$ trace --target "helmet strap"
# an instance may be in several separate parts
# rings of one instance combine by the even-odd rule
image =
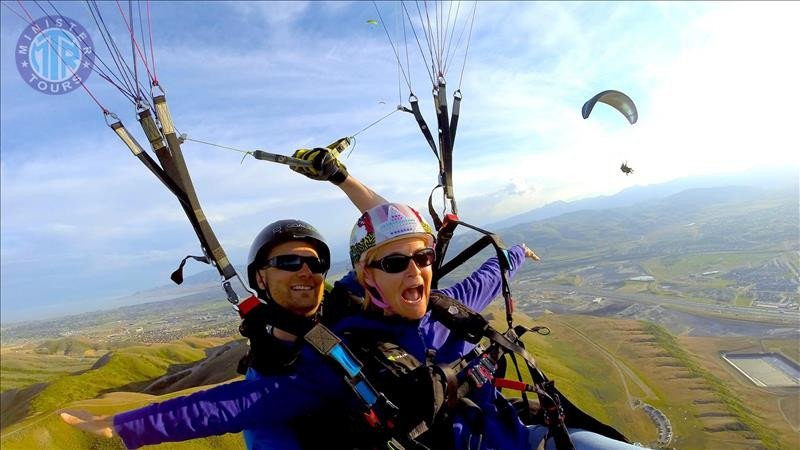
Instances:
[[[383,300],[385,296],[382,291],[378,286],[376,282],[369,276],[365,274],[365,280],[367,283],[366,289],[369,293],[371,297],[371,303],[388,313],[392,313],[394,312],[390,305]]]

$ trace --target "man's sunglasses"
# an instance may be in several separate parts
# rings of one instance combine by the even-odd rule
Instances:
[[[435,260],[435,251],[431,248],[426,248],[415,252],[411,255],[391,254],[368,264],[369,267],[376,268],[388,273],[393,274],[402,272],[406,270],[411,260],[420,268],[429,267]]]
[[[285,271],[294,272],[301,271],[303,264],[306,264],[312,273],[319,274],[327,272],[330,266],[328,262],[313,256],[303,256],[290,254],[288,255],[281,255],[268,259],[265,266],[274,268]]]

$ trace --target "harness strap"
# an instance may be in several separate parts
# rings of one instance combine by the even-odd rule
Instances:
[[[206,264],[210,264],[209,258],[205,256],[199,256],[187,255],[181,262],[178,268],[172,273],[170,277],[174,283],[180,285],[183,281],[183,269],[188,259],[192,259]]]
[[[460,114],[460,104],[462,99],[462,95],[460,89],[458,89],[454,92],[453,99],[453,107],[451,115],[450,124],[451,146],[451,151],[454,146],[454,141],[455,141],[458,122]]]
[[[428,126],[420,110],[417,97],[412,93],[410,95],[409,100],[411,107],[411,111],[415,118],[419,127],[430,147],[440,164],[441,169],[441,159],[437,150],[435,142]]]
[[[251,309],[258,301],[257,297],[241,279],[230,262],[206,218],[198,199],[182,153],[180,144],[164,94],[153,98],[154,107],[161,126],[161,130],[170,152],[162,151],[160,155],[174,173],[175,183],[181,187],[188,202],[188,207],[183,207],[198,234],[203,251],[212,261],[223,279],[223,286],[228,300],[239,311],[240,317],[247,313],[238,306],[242,303],[248,303],[247,309]],[[236,280],[238,291],[250,294],[244,301],[240,301],[237,291],[231,283]]]
[[[495,238],[490,235],[485,235],[465,249],[455,257],[449,260],[446,264],[442,264],[438,269],[436,276],[440,278],[445,276],[451,272],[451,271],[471,258],[488,246],[496,243]]]
[[[443,223],[433,206],[433,200],[432,200],[434,192],[439,188],[442,187],[440,183],[434,187],[429,195],[428,200],[428,210],[431,217],[434,223],[434,229],[440,232],[443,225]],[[438,245],[440,239],[437,237],[437,249]]]
[[[508,273],[511,269],[511,262],[501,238],[497,235],[481,228],[461,221],[454,215],[446,215],[445,223],[440,230],[436,246],[436,256],[437,260],[434,270],[432,285],[437,286],[440,279],[456,267],[462,264],[481,250],[491,244],[494,249],[500,266],[501,284],[501,292],[504,299],[507,323],[510,329],[513,325],[514,302],[511,293]],[[480,240],[463,251],[446,264],[444,262],[445,254],[454,231],[459,224],[485,235]],[[442,234],[441,230],[446,230]]]
[[[446,84],[443,77],[439,77],[438,83],[433,92],[434,100],[436,108],[438,127],[440,166],[440,177],[439,184],[443,186],[445,197],[451,201],[451,209],[454,214],[457,214],[457,210],[454,197],[452,178],[452,142],[448,112],[448,107],[446,93]]]
[[[163,136],[156,123],[150,110],[140,104],[138,115],[138,120],[149,142],[151,147],[156,155],[166,176],[177,186],[179,186],[184,200],[180,202],[182,207],[194,230],[201,244],[205,256],[202,257],[188,256],[182,260],[179,266],[172,274],[170,278],[177,284],[183,283],[183,269],[187,260],[191,258],[206,264],[212,264],[207,252],[208,245],[202,231],[197,218],[193,212],[192,208],[181,182],[179,174],[171,153]]]
[[[159,166],[141,146],[119,120],[109,125],[123,142],[148,170],[156,176],[169,191],[175,195],[188,218],[200,242],[205,256],[201,257],[187,256],[181,263],[178,269],[171,275],[171,279],[177,284],[181,284],[183,280],[182,270],[188,257],[209,264],[206,248],[208,247],[197,217],[193,214],[191,205],[183,186],[179,183],[169,151],[163,144],[163,140],[160,140],[160,132],[156,129],[157,137],[153,136],[153,128],[155,124],[148,110],[140,113],[140,122],[152,146],[158,147],[157,154],[162,164],[163,168]]]
[[[182,205],[189,205],[188,198],[182,187],[167,174],[144,150],[136,140],[119,120],[109,125],[112,129],[131,151],[142,163],[149,170],[173,193]]]
[[[199,224],[204,241],[209,246],[204,250],[208,252],[214,261],[218,270],[225,280],[235,277],[236,273],[211,228],[200,205],[189,173],[184,160],[180,145],[164,94],[153,98],[155,110],[161,125],[162,131],[169,147],[177,176],[178,183],[182,186],[193,212]]]
[[[174,183],[178,183],[179,178],[168,147],[156,123],[150,110],[146,108],[142,108],[138,115],[139,122],[154,152],[155,152],[164,171]]]
[[[345,380],[365,407],[364,417],[370,426],[377,428],[384,427],[391,428],[391,422],[400,411],[384,394],[377,391],[367,379],[362,371],[363,365],[358,360],[342,342],[340,338],[323,325],[318,323],[304,336],[304,340],[322,355],[336,363],[337,366],[341,368],[345,375]]]
[[[437,233],[437,238],[435,244],[435,248],[436,260],[434,268],[434,276],[432,280],[432,286],[434,289],[438,287],[438,281],[444,275],[438,275],[444,262],[444,256],[445,256],[456,227],[457,227],[459,220],[458,216],[454,214],[446,214],[442,223],[432,210],[431,199],[429,196],[429,209],[432,213],[432,217],[434,217],[434,223],[438,222]]]

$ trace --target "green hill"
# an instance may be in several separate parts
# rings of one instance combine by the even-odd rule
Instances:
[[[21,419],[29,420],[56,410],[77,401],[95,398],[103,394],[120,391],[135,392],[142,391],[163,377],[185,370],[213,353],[213,349],[225,341],[220,339],[201,339],[194,338],[172,343],[132,346],[116,350],[97,360],[89,370],[61,376],[48,383],[43,383],[24,389],[13,389],[2,393],[3,414],[2,423],[3,430]],[[220,376],[230,378],[234,369],[218,371]],[[161,392],[169,392],[168,387],[163,387]]]
[[[35,352],[41,354],[73,356],[93,356],[102,348],[99,344],[90,342],[86,339],[72,338],[62,338],[60,339],[48,340],[40,344],[36,347]]]

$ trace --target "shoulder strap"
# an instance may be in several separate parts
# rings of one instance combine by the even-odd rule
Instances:
[[[363,365],[344,344],[339,337],[322,324],[316,324],[304,337],[305,342],[312,346],[316,351],[337,365],[345,375],[345,379],[364,406],[363,414],[366,422],[375,428],[390,426],[391,422],[397,415],[399,410],[384,394],[377,391],[367,379],[362,371]]]

